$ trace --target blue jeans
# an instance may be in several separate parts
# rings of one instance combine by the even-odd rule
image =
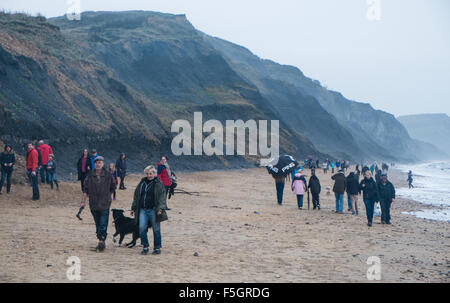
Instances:
[[[301,208],[303,207],[303,201],[304,195],[297,195],[297,197],[298,207]]]
[[[156,211],[152,209],[148,210],[140,209],[139,220],[139,231],[141,240],[141,244],[146,248],[150,247],[147,234],[147,229],[150,223],[153,231],[154,243],[154,249],[161,249],[162,243],[161,231],[160,226],[160,222],[156,222]]]
[[[56,173],[48,173],[48,179],[52,189],[53,189],[53,183],[55,183],[57,187],[59,187],[58,182],[56,177]]]
[[[42,165],[41,170],[40,168],[40,173],[41,183],[43,184],[47,183],[48,184],[50,183],[49,174],[47,170],[47,165]]]
[[[39,200],[40,198],[39,188],[38,181],[38,174],[37,169],[35,175],[32,174],[32,170],[28,170],[28,174],[30,179],[30,181],[33,191],[33,195],[32,199],[35,200]]]
[[[341,213],[343,212],[344,204],[344,194],[341,194],[335,193],[336,201],[336,212],[340,212]]]
[[[347,196],[348,200],[348,208],[349,210],[353,210],[352,202],[351,200],[351,196],[348,192]]]
[[[97,238],[101,241],[105,241],[107,236],[107,231],[109,216],[109,209],[107,210],[91,210],[95,223],[96,227],[96,232]]]
[[[284,182],[282,183],[276,183],[277,199],[279,205],[282,205],[283,195],[283,193],[285,184]]]
[[[368,221],[368,223],[372,223],[373,222],[373,218],[375,203],[376,202],[375,199],[364,199],[364,202],[366,210],[366,214]]]
[[[1,193],[4,183],[6,178],[7,188],[7,192],[9,192],[11,187],[11,183],[12,169],[8,171],[4,170],[1,170],[0,190]]]

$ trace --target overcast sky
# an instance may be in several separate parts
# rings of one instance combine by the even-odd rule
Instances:
[[[330,89],[340,91],[349,99],[371,103],[374,107],[397,115],[442,112],[450,115],[450,1],[446,0],[236,0],[80,0],[82,11],[95,10],[148,10],[179,14],[184,13],[196,28],[208,34],[245,46],[260,57],[299,67],[307,76],[318,80]],[[42,0],[38,1],[10,0],[0,0],[0,8],[11,11],[23,11],[33,14],[40,13],[48,17],[65,15],[70,6],[67,0]],[[376,14],[377,1],[381,4],[381,14]],[[380,21],[370,21],[375,17],[379,16]],[[372,13],[368,19],[368,10]]]

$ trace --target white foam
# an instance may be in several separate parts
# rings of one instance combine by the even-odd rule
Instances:
[[[450,162],[436,162],[432,163],[425,163],[407,166],[405,165],[401,165],[397,167],[404,172],[412,170],[414,182],[413,181],[414,189],[402,188],[397,189],[397,195],[409,199],[425,204],[434,206],[435,208],[431,209],[427,209],[407,214],[412,214],[420,218],[450,222]]]

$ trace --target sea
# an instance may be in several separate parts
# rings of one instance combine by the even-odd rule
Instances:
[[[431,209],[424,209],[413,212],[403,212],[406,214],[414,215],[414,216],[425,219],[450,222],[450,161],[443,162],[426,163],[411,165],[397,165],[396,168],[407,173],[410,169],[413,174],[413,189],[404,188],[400,188],[396,190],[398,196],[413,200],[423,204],[430,205]]]

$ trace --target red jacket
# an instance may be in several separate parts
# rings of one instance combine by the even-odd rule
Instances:
[[[42,165],[47,165],[49,160],[49,155],[52,154],[53,154],[52,148],[47,144],[42,144],[42,145],[38,147],[41,152],[42,158]]]
[[[32,149],[32,150],[28,152],[27,163],[27,170],[31,170],[34,172],[35,172],[38,166],[38,153],[36,149]]]
[[[172,185],[172,181],[169,175],[165,165],[164,165],[159,162],[158,165],[158,177],[162,182],[164,186],[168,187]]]

